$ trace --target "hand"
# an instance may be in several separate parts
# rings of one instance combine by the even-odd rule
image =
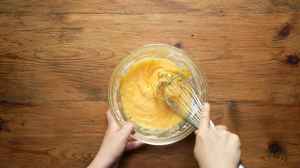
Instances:
[[[133,125],[130,123],[126,123],[121,129],[118,125],[112,116],[110,111],[108,110],[106,114],[107,115],[108,127],[107,129],[99,151],[94,159],[88,167],[89,168],[114,168],[118,166],[118,162],[120,158],[124,151],[127,151],[135,149],[143,145],[143,143],[139,141],[134,140],[131,136],[131,134],[133,131]]]
[[[199,128],[196,132],[196,143],[194,149],[194,154],[196,159],[198,163],[201,168],[236,168],[240,159],[240,141],[238,136],[228,131],[226,127],[224,126],[209,127],[210,118],[209,114],[210,112],[209,105],[210,104],[206,103],[203,112],[203,116],[200,123]]]

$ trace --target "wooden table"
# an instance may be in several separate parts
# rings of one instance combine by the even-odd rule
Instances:
[[[219,0],[215,1],[205,0],[85,0],[1,0],[0,5],[0,168],[54,168],[83,167],[87,166],[99,148],[106,127],[105,114],[107,107],[107,90],[110,76],[115,66],[132,50],[149,43],[167,43],[186,50],[195,62],[206,74],[209,87],[209,101],[212,105],[213,118],[216,123],[225,124],[234,132],[240,135],[242,143],[242,159],[247,167],[268,168],[274,167],[299,168],[300,162],[300,0],[294,0]],[[181,168],[198,167],[193,157],[194,134],[182,141],[168,146],[147,146],[135,152],[126,155],[120,167],[141,168]]]

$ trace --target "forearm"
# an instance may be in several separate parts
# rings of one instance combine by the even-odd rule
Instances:
[[[103,160],[104,157],[101,156],[101,151],[99,151],[96,155],[92,162],[90,164],[87,168],[109,168],[111,167],[108,162],[108,161]]]

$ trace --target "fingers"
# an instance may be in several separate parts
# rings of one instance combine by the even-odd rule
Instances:
[[[128,141],[135,141],[135,140],[132,134],[128,137]]]
[[[115,131],[119,129],[119,127],[112,115],[111,112],[111,110],[109,110],[106,112],[106,116],[108,124],[108,128]]]
[[[136,141],[136,140],[133,135],[134,134],[134,130],[130,133],[132,134],[128,137],[128,141]]]
[[[131,141],[127,143],[126,147],[126,151],[128,151],[136,149],[144,145],[144,143],[140,141],[134,140],[136,141]]]
[[[210,116],[210,107],[208,103],[206,103],[205,102],[204,107],[201,113],[202,113],[200,122],[199,126],[199,130],[200,132],[204,132],[209,128]]]
[[[237,148],[240,148],[240,139],[238,135],[231,132],[227,130],[227,127],[223,125],[219,125],[215,127],[214,131],[211,132],[214,132],[219,138],[223,138],[226,139],[227,142]]]
[[[240,144],[241,146],[240,141],[240,140],[239,136],[233,133],[231,133],[230,136],[230,142],[238,148],[240,148]]]
[[[121,137],[119,138],[126,138],[126,142],[127,140],[130,136],[131,132],[132,132],[134,127],[132,123],[126,123],[120,130],[119,132]]]
[[[228,130],[227,132],[227,127],[223,125],[220,125],[216,126],[213,132],[215,132],[213,133],[219,137],[222,137],[226,139],[230,138],[229,137],[230,132]]]
[[[106,113],[106,116],[108,123],[111,123],[113,119],[113,117],[111,113],[111,111],[109,108]]]
[[[216,130],[225,131],[227,131],[227,127],[224,125],[219,125],[215,127]]]

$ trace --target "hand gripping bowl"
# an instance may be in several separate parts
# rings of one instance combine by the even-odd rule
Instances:
[[[110,83],[109,88],[108,100],[114,117],[117,122],[120,126],[124,125],[127,120],[126,115],[123,113],[121,97],[120,96],[120,83],[123,76],[127,73],[131,66],[141,60],[145,59],[153,59],[162,58],[167,59],[175,63],[179,67],[185,68],[191,72],[192,78],[192,82],[195,89],[199,90],[201,101],[206,102],[207,94],[207,87],[206,82],[204,77],[195,65],[186,54],[185,52],[179,49],[169,45],[165,44],[150,44],[142,47],[130,53],[127,57],[123,59],[120,63],[115,69],[112,75]],[[159,130],[147,129],[142,127],[135,124],[135,132],[133,135],[134,138],[139,140],[145,143],[155,145],[165,145],[169,144],[174,143],[183,139],[193,132],[196,129],[188,123],[184,121],[171,128],[166,130]],[[162,51],[164,52],[157,52]]]

